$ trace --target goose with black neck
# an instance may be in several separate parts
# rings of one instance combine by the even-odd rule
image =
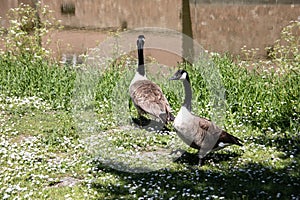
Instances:
[[[234,136],[221,129],[208,119],[202,118],[191,113],[192,105],[192,90],[188,72],[184,70],[178,70],[170,80],[181,80],[183,84],[185,93],[185,97],[184,102],[181,107],[174,121],[174,127],[176,130],[178,136],[188,145],[193,148],[198,149],[199,163],[200,167],[202,164],[202,160],[209,152],[218,150],[230,145],[235,145],[242,146],[241,140]]]
[[[130,96],[133,103],[137,110],[140,118],[145,114],[149,114],[154,117],[158,119],[165,124],[166,123],[174,120],[174,117],[171,112],[171,108],[166,97],[164,95],[161,89],[158,85],[151,81],[147,79],[145,70],[144,61],[144,47],[145,39],[144,35],[139,35],[137,41],[138,61],[138,65],[137,70],[134,77],[131,82],[129,89]]]

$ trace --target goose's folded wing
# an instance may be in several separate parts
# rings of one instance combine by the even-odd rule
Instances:
[[[138,85],[134,85],[132,86],[136,88],[131,93],[131,97],[134,103],[143,110],[148,113],[158,117],[161,113],[170,112],[170,108],[169,104],[167,100],[163,94],[162,91],[159,86],[152,82],[148,80],[142,80],[144,81],[139,81],[136,83],[134,83]]]
[[[202,130],[208,131],[208,129],[212,126],[212,122],[210,120],[203,118],[197,117],[199,128],[204,129]]]
[[[199,127],[204,131],[206,135],[209,135],[211,143],[212,144],[216,143],[213,149],[218,148],[219,144],[224,144],[224,147],[228,145],[226,144],[235,144],[241,146],[242,146],[241,141],[240,139],[232,135],[221,129],[210,121],[210,120],[203,118],[199,118]]]
[[[210,121],[199,117],[194,115],[188,119],[186,117],[185,120],[187,120],[185,127],[189,130],[188,134],[185,135],[185,137],[190,138],[186,141],[191,141],[191,143],[189,145],[193,148],[197,149],[201,149],[203,145],[203,143],[208,134],[208,130],[210,126]]]
[[[197,132],[198,132],[197,136],[195,137],[195,141],[194,143],[199,147],[200,151],[199,150],[199,155],[205,156],[206,154],[212,150],[218,141],[222,130],[209,120],[207,119],[198,117],[197,119],[198,121],[198,128]]]

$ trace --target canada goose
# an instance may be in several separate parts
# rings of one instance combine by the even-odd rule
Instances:
[[[145,73],[144,60],[143,45],[144,47],[145,38],[143,35],[139,35],[137,40],[138,60],[138,67],[135,75],[130,85],[129,90],[130,96],[137,110],[140,118],[144,114],[149,114],[159,119],[164,123],[174,120],[174,116],[171,113],[171,109],[169,104],[160,87],[151,81],[147,79]]]
[[[184,102],[174,121],[174,127],[179,137],[187,144],[191,147],[199,150],[198,154],[199,158],[199,165],[201,165],[202,159],[211,151],[218,150],[230,145],[235,144],[240,146],[244,146],[240,142],[241,140],[231,135],[225,131],[216,126],[214,123],[207,119],[196,116],[191,113],[191,107],[192,91],[191,87],[188,73],[184,70],[178,70],[170,80],[182,80],[184,86],[185,92],[185,97]]]

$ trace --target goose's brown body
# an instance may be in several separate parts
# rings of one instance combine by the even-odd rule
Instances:
[[[149,114],[159,119],[164,123],[174,120],[174,116],[171,113],[171,109],[169,104],[160,87],[156,84],[146,78],[144,64],[144,59],[143,50],[144,40],[145,40],[144,36],[140,35],[137,40],[138,52],[138,58],[139,62],[137,71],[130,85],[129,89],[130,97],[138,111],[139,115]]]
[[[166,98],[163,94],[161,89],[159,86],[148,80],[139,80],[141,81],[137,81],[131,85],[130,90],[130,95],[133,102],[135,106],[140,114],[149,114],[155,117],[160,119],[163,123],[174,120],[174,118],[172,114],[171,113],[171,109],[169,104]]]

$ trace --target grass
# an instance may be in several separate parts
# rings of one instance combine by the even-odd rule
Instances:
[[[1,69],[1,79],[0,81],[2,94],[5,94],[9,96],[26,97],[37,96],[49,102],[53,108],[60,108],[69,109],[70,103],[72,96],[72,89],[74,84],[75,74],[72,69],[64,68],[52,64],[46,61],[39,59],[33,59],[33,63],[30,63],[32,57],[25,57],[15,61],[2,55],[0,59]],[[50,68],[49,65],[53,65]]]
[[[19,94],[2,90],[0,101],[1,111],[0,123],[1,137],[1,176],[1,198],[8,199],[20,198],[39,199],[50,199],[54,197],[61,199],[114,199],[118,198],[129,199],[173,199],[196,198],[221,199],[264,199],[273,198],[294,199],[299,198],[299,117],[299,105],[290,94],[299,94],[296,84],[300,79],[291,72],[280,76],[275,73],[265,74],[247,70],[237,64],[228,56],[214,56],[214,61],[222,73],[222,80],[226,89],[226,101],[227,105],[225,126],[228,131],[244,140],[244,147],[231,147],[207,156],[204,167],[196,167],[197,159],[196,152],[180,144],[176,135],[172,131],[168,135],[134,128],[130,124],[121,126],[115,122],[110,99],[115,98],[113,93],[105,93],[106,97],[98,100],[94,107],[95,116],[89,119],[97,120],[93,134],[84,133],[86,127],[78,125],[71,108],[65,107],[57,107],[55,102],[62,102],[73,97],[58,96],[52,99],[36,97],[44,91],[37,92],[36,87],[28,88]],[[140,153],[155,152],[162,155],[161,149],[171,150],[183,147],[187,152],[175,162],[168,160],[156,170],[143,159],[140,165],[133,162],[137,159],[130,159],[129,163],[121,159],[123,153],[128,156],[128,152]],[[114,87],[117,75],[121,79],[121,73],[112,77],[106,75],[114,72],[110,70],[103,78],[100,74],[96,88],[98,97],[102,93],[98,90],[102,84]],[[67,77],[74,77],[74,70],[54,66],[58,78],[67,73]],[[193,84],[194,96],[198,101],[208,101],[210,98],[201,98],[196,94],[202,92],[202,85]],[[170,90],[166,92],[170,102],[180,101],[178,95]],[[49,79],[54,76],[51,74],[43,84],[53,87],[64,83],[57,80],[54,86]],[[209,118],[210,106],[196,109],[201,116],[201,110]],[[204,81],[199,77],[192,77],[192,83]],[[18,84],[11,84],[1,88],[16,88]],[[135,170],[140,173],[124,172],[124,168]],[[22,69],[12,66],[8,66],[16,71]],[[7,79],[2,70],[2,81]],[[281,94],[278,98],[272,94],[276,92]],[[283,80],[289,80],[291,84],[284,84]],[[179,87],[175,84],[163,88]],[[34,82],[27,85],[35,84],[35,79],[26,78]],[[193,70],[192,66],[186,66],[187,70]],[[27,70],[22,76],[30,76]],[[178,110],[179,104],[175,105],[174,110]],[[277,119],[285,118],[282,122]],[[261,78],[266,75],[270,78]],[[76,81],[72,78],[70,82]],[[268,83],[269,87],[264,87]]]
[[[163,132],[141,129],[132,125],[131,116],[137,111],[129,106],[127,90],[134,71],[130,57],[122,57],[121,61],[115,62],[103,71],[92,73],[86,65],[75,68],[60,65],[48,59],[40,48],[38,57],[22,51],[22,56],[13,55],[7,51],[1,51],[0,59],[0,198],[7,199],[188,199],[299,199],[300,167],[299,143],[300,93],[299,58],[298,54],[291,55],[287,43],[278,55],[277,41],[270,60],[242,60],[226,55],[210,55],[223,87],[217,88],[221,95],[226,95],[225,108],[221,125],[230,133],[244,140],[244,147],[231,147],[208,155],[205,159],[204,166],[198,168],[196,151],[184,145],[172,130]],[[202,66],[180,65],[190,72],[193,91],[193,111],[199,115],[211,118],[216,104],[211,96],[216,93],[210,89],[213,78],[204,79],[210,71],[199,72]],[[166,82],[165,78],[174,73],[172,69],[163,79],[156,74],[149,74],[152,80],[156,80],[161,86],[176,114],[182,101],[182,87],[180,83]],[[184,150],[184,153],[175,154],[179,150]],[[295,46],[293,42],[291,46],[295,50]],[[285,33],[283,39],[289,35]]]

